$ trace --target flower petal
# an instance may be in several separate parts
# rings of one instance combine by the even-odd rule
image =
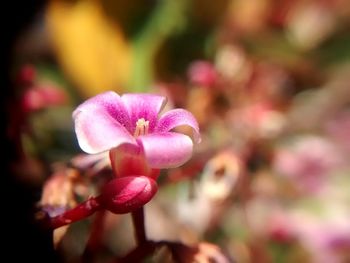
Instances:
[[[193,143],[190,137],[183,134],[172,132],[167,132],[163,133],[156,133],[150,134],[136,138],[141,147],[142,146],[147,160],[149,164],[152,168],[174,168],[179,166],[189,160],[192,154],[193,148]]]
[[[136,123],[139,119],[143,118],[147,121],[149,121],[149,132],[153,131],[156,125],[159,113],[162,109],[166,103],[166,98],[162,96],[147,94],[125,94],[120,97],[128,110],[131,121],[131,125],[135,128],[136,127]],[[132,132],[134,132],[134,128]]]
[[[84,112],[87,114],[91,115],[91,122],[94,122],[94,117],[91,113],[90,110],[100,109],[104,111],[128,130],[131,132],[134,132],[130,130],[132,129],[129,115],[128,111],[123,102],[118,94],[112,91],[108,91],[98,95],[87,100],[76,108],[76,109],[73,113],[73,118],[80,112]]]
[[[118,146],[125,143],[136,144],[134,137],[115,119],[103,108],[91,107],[86,107],[74,112],[73,116],[75,123],[75,131],[77,136],[78,142],[82,150],[86,152],[91,154],[98,153],[105,151]]]
[[[193,132],[194,142],[199,143],[201,139],[200,136],[198,124],[194,116],[189,111],[182,109],[174,109],[169,111],[162,115],[158,122],[155,132],[167,132],[176,127],[181,125],[185,125],[189,126],[193,128]]]

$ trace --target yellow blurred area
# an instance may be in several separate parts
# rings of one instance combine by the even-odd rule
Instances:
[[[107,90],[115,90],[121,92],[129,79],[131,63],[131,49],[119,26],[108,19],[104,14],[99,1],[90,0],[73,2],[59,1],[50,1],[46,11],[46,19],[49,33],[60,64],[65,72],[78,88],[80,93],[84,97],[89,97]]]

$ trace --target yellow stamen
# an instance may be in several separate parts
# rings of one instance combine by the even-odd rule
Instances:
[[[148,134],[149,125],[149,121],[147,121],[143,118],[139,119],[138,120],[136,123],[136,126],[134,134],[134,137],[137,137],[141,135],[145,135]]]

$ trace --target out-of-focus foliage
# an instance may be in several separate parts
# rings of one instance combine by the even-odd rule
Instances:
[[[130,64],[131,54],[130,45],[124,35],[119,25],[109,19],[103,11],[99,1],[92,1],[87,1],[68,2],[62,1],[51,1],[47,9],[47,24],[51,38],[57,52],[57,56],[61,64],[63,69],[74,82],[84,96],[91,96],[103,91],[114,89],[122,92],[130,74]]]

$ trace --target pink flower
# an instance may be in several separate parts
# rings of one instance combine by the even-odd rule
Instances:
[[[120,97],[116,92],[109,91],[96,96],[82,103],[73,113],[73,118],[75,122],[75,129],[80,147],[86,152],[92,154],[99,154],[98,158],[104,157],[103,153],[109,151],[112,168],[117,177],[109,181],[102,189],[100,195],[90,198],[76,207],[50,219],[48,225],[53,229],[82,219],[101,209],[105,209],[118,214],[133,212],[149,202],[157,192],[157,184],[155,180],[161,168],[179,167],[191,157],[193,149],[193,143],[190,137],[184,134],[170,131],[178,126],[187,125],[193,128],[194,142],[200,142],[198,123],[191,113],[183,109],[172,109],[158,118],[159,113],[163,108],[166,102],[165,98],[161,96],[144,94],[126,94]]]
[[[309,135],[296,138],[290,145],[284,146],[277,148],[274,163],[274,167],[277,172],[293,180],[301,190],[306,190],[307,192],[320,190],[325,185],[326,181],[325,179],[337,169],[339,169],[344,161],[337,148],[332,142],[321,137]]]
[[[166,102],[165,98],[157,95],[141,94],[125,94],[121,96],[114,92],[110,91],[96,96],[82,103],[73,113],[73,118],[75,122],[75,129],[80,147],[86,152],[92,154],[99,154],[109,151],[112,169],[117,177],[106,184],[100,196],[94,199],[97,203],[96,209],[104,208],[114,213],[124,213],[131,212],[149,202],[157,191],[157,185],[155,181],[159,173],[159,169],[177,167],[183,164],[191,157],[193,149],[193,140],[187,135],[171,131],[178,126],[185,125],[193,127],[194,142],[199,142],[200,138],[198,124],[191,113],[183,109],[173,109],[158,117]],[[86,215],[91,214],[90,210]]]
[[[110,151],[112,166],[119,176],[134,175],[147,175],[145,171],[148,167],[157,169],[178,167],[186,162],[191,157],[193,149],[193,142],[189,136],[172,131],[176,126],[187,125],[193,128],[194,142],[200,142],[200,137],[199,130],[197,121],[191,113],[183,109],[174,109],[167,112],[159,117],[158,115],[166,103],[166,99],[162,96],[146,94],[125,94],[121,96],[112,91],[101,94],[89,99],[80,105],[73,113],[73,118],[75,122],[75,129],[79,144],[83,151],[93,154]],[[126,164],[129,169],[124,169]],[[136,168],[130,170],[130,166]]]

